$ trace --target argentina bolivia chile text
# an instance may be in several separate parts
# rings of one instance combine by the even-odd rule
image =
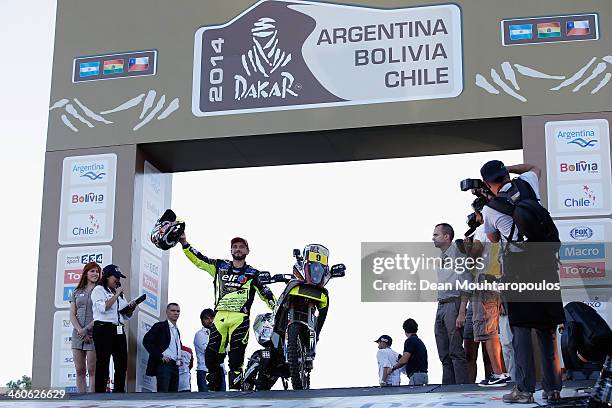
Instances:
[[[455,4],[395,9],[382,9],[302,1],[262,0],[226,24],[199,28],[195,37],[192,112],[197,116],[222,115],[238,113],[419,100],[456,97],[463,91],[463,84],[460,9]]]

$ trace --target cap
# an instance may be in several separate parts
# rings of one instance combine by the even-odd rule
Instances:
[[[126,278],[126,276],[122,274],[122,273],[119,268],[119,267],[113,264],[109,264],[103,268],[103,275],[108,277],[113,276],[117,277],[118,278]]]
[[[243,242],[247,249],[249,249],[249,246],[247,240],[243,238],[239,237],[236,237],[231,240],[231,245],[232,245],[237,242]]]
[[[480,171],[483,181],[492,181],[496,179],[500,178],[509,174],[507,169],[504,164],[504,163],[498,160],[491,160],[483,165]]]
[[[390,347],[392,343],[392,339],[390,336],[386,335],[381,335],[376,341],[375,339],[375,343],[382,342],[380,341],[387,343]]]

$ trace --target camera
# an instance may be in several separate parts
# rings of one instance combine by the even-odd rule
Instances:
[[[485,198],[487,200],[494,196],[494,195],[483,181],[479,179],[465,179],[460,182],[460,187],[461,191],[466,191],[470,190],[476,196]]]
[[[481,212],[483,208],[487,203],[487,198],[483,196],[479,196],[472,202],[471,206],[474,211],[475,212],[468,214],[466,222],[469,228],[464,235],[467,237],[473,234],[480,224],[477,219],[476,212]]]

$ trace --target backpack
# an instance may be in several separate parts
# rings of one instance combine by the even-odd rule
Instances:
[[[515,242],[522,242],[526,239],[530,242],[548,242],[560,244],[559,233],[547,209],[542,206],[533,189],[527,181],[519,178],[511,180],[511,187],[507,191],[498,193],[498,195],[489,201],[486,205],[502,213],[512,217],[513,222],[509,236],[505,237],[508,242],[512,242],[512,238],[516,229],[518,229],[518,240]]]
[[[562,335],[561,341],[562,345],[562,354],[566,368],[573,369],[579,369],[583,366],[583,362],[577,357],[577,351],[583,358],[593,362],[600,362],[604,360],[607,354],[612,351],[612,332],[606,321],[590,306],[581,302],[570,302],[564,307],[565,317],[565,330]]]

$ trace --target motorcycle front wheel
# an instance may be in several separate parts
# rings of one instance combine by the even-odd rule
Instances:
[[[303,328],[300,324],[291,324],[288,328],[287,350],[289,367],[292,386],[294,390],[308,389],[310,385],[309,373],[306,372],[304,364],[306,355],[306,351],[300,334]]]

